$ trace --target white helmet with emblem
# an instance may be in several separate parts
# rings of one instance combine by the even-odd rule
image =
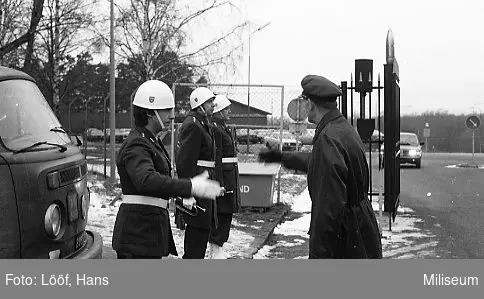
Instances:
[[[161,81],[157,80],[148,80],[140,85],[136,91],[133,102],[133,105],[138,107],[152,110],[165,109],[170,109],[175,107],[175,103],[173,94],[171,90],[168,85]]]
[[[190,98],[190,103],[191,109],[194,109],[201,105],[210,99],[215,97],[214,93],[209,89],[205,87],[198,87],[191,93]]]
[[[227,107],[231,105],[231,103],[229,99],[224,95],[218,94],[220,95],[216,95],[214,102],[215,105],[213,113],[215,113],[219,112]]]

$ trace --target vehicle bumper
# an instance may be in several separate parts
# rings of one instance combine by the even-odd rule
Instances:
[[[421,160],[421,157],[400,157],[400,163],[402,164],[406,163],[410,163],[412,164],[416,163],[416,162]]]
[[[295,146],[283,146],[282,149],[284,151],[297,151],[297,147]]]
[[[86,243],[84,247],[73,255],[72,255],[67,258],[72,259],[102,259],[102,251],[103,243],[102,238],[100,234],[96,232],[86,230]]]

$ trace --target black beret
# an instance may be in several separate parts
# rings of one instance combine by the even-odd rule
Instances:
[[[335,84],[326,78],[321,76],[315,75],[307,75],[301,80],[301,85],[303,89],[303,94],[309,96],[312,100],[321,101],[334,101],[337,97],[342,95],[340,88]]]

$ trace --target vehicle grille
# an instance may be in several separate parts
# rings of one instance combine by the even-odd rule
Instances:
[[[88,164],[85,163],[78,165],[60,170],[59,173],[60,181],[60,185],[63,186],[81,179],[86,175],[87,171],[87,165]]]

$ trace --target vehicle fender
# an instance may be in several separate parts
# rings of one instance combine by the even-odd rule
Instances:
[[[18,213],[16,195],[11,172],[10,167],[6,160],[0,155],[0,259],[5,259],[20,258],[20,241],[21,239],[19,227]]]

